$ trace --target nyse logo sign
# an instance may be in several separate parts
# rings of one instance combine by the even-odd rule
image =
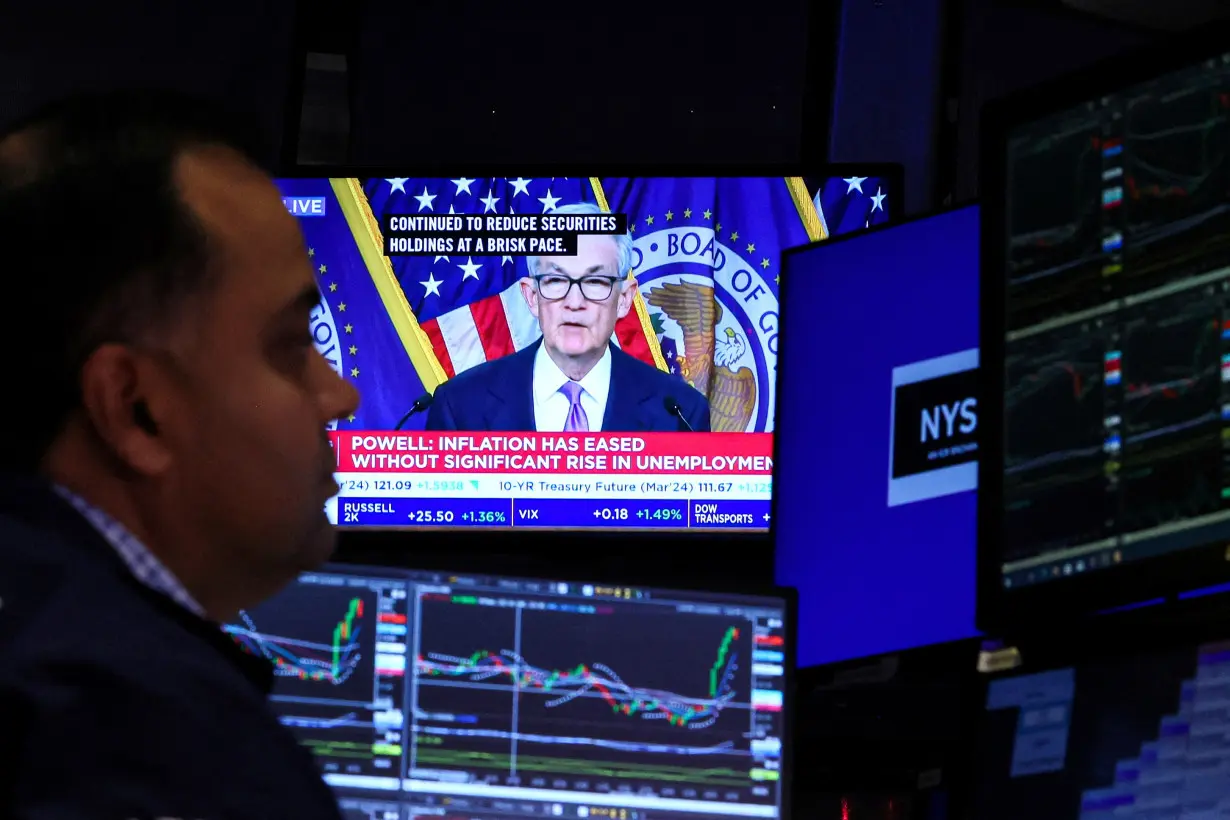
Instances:
[[[976,489],[977,484],[978,428],[977,370],[979,361],[977,348],[894,368],[892,375],[892,398],[888,504],[895,506]]]

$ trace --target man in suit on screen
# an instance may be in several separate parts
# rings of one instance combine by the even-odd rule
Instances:
[[[542,339],[517,353],[487,362],[455,376],[437,388],[427,417],[427,430],[577,432],[651,432],[710,431],[708,402],[703,395],[685,382],[644,363],[621,351],[612,341],[616,322],[631,310],[637,283],[631,276],[633,249],[630,235],[580,235],[575,256],[529,257],[526,262],[531,275],[520,282],[523,297],[542,328]],[[602,213],[596,205],[581,203],[556,209],[555,214]]]

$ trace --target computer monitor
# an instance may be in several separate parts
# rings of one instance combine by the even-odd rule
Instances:
[[[823,236],[822,221],[802,177],[526,177],[509,168],[510,176],[404,177],[309,177],[280,180],[287,207],[299,217],[324,298],[311,317],[317,347],[363,394],[358,411],[333,425],[341,491],[327,511],[341,527],[506,528],[767,532],[770,514],[780,251]]]
[[[281,595],[225,627],[246,650],[274,662],[278,676],[271,701],[283,721],[316,756],[322,770],[347,807],[415,815],[447,812],[449,817],[621,817],[631,820],[788,816],[790,688],[793,665],[791,599],[786,592],[760,596],[462,574],[335,565],[304,575]]]
[[[1223,580],[1230,574],[1222,553],[1230,533],[1230,476],[1225,446],[1230,426],[1230,165],[1230,49],[1225,42],[1186,38],[1163,55],[1138,57],[989,108],[983,145],[983,356],[987,388],[980,498],[979,617],[984,630],[1052,619]]]
[[[973,755],[975,787],[971,817],[992,817],[998,820],[1091,820],[1115,817],[1220,817],[1230,811],[1230,781],[1224,773],[1230,762],[1226,697],[1230,671],[1230,625],[1223,621],[1218,625],[1158,630],[1131,628],[1109,638],[1065,642],[1063,647],[1021,647],[1022,667],[990,678],[983,701],[984,710]]]
[[[968,207],[797,249],[787,253],[782,290],[785,353],[781,361],[774,538],[777,582],[800,588],[799,659],[807,666],[969,637],[974,634],[975,491],[979,436],[978,377],[978,208]]]

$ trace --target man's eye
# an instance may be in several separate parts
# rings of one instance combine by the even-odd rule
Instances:
[[[544,285],[551,286],[559,286],[567,283],[568,279],[561,277],[547,277],[542,280]]]

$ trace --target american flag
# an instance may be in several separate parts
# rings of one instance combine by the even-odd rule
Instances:
[[[449,378],[472,367],[522,349],[536,342],[541,334],[536,317],[527,309],[518,282],[528,274],[525,258],[506,256],[448,256],[392,257],[392,268],[412,311],[445,375]],[[393,214],[544,214],[566,204],[596,201],[587,178],[462,178],[428,178],[365,179],[362,184],[373,215],[378,220]],[[652,344],[645,334],[644,307],[639,303],[615,328],[620,348],[653,365]]]
[[[829,236],[842,235],[888,222],[892,216],[889,205],[890,183],[886,177],[853,175],[848,177],[835,176],[825,179],[816,194],[814,201]],[[891,192],[895,197],[900,192]]]

